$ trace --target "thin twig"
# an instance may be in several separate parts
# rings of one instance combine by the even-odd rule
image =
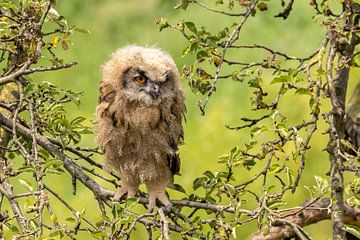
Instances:
[[[247,19],[248,19],[259,0],[253,0],[251,5],[248,8],[243,18],[232,33],[226,42],[223,51],[220,61],[216,69],[215,77],[211,83],[211,86],[206,98],[202,104],[199,106],[203,116],[205,114],[205,110],[207,103],[209,100],[211,96],[216,89],[216,86],[221,67],[224,61],[227,50],[239,37],[239,34],[241,30]]]
[[[162,229],[162,235],[163,239],[168,240],[170,240],[169,228],[169,224],[164,213],[164,212],[163,208],[159,208],[158,213],[159,213]]]
[[[29,68],[30,64],[31,66],[31,61],[29,61],[23,65],[20,69],[15,72],[11,74],[0,78],[0,85],[3,85],[7,83],[15,81],[18,77],[31,74],[35,72],[53,71],[56,70],[67,68],[71,67],[77,64],[76,62],[67,63],[67,64],[58,65],[47,67],[42,67],[44,66],[39,67]]]
[[[245,16],[245,13],[235,13],[227,12],[212,8],[196,0],[191,0],[190,2],[196,3],[198,5],[212,12],[218,13],[229,16],[236,17],[241,16]]]

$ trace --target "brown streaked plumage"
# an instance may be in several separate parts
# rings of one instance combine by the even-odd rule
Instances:
[[[165,187],[173,181],[173,175],[179,172],[180,160],[177,151],[179,142],[183,139],[182,119],[185,109],[183,92],[180,85],[180,77],[174,61],[169,55],[157,48],[148,48],[136,46],[127,46],[116,51],[111,58],[103,67],[103,78],[100,84],[100,91],[99,104],[96,111],[98,124],[97,131],[97,138],[100,146],[104,153],[106,163],[118,170],[122,178],[122,186],[114,198],[119,201],[123,196],[131,197],[135,196],[141,183],[145,183],[149,196],[149,203],[151,210],[155,205],[156,199],[166,206],[172,206],[165,192]]]

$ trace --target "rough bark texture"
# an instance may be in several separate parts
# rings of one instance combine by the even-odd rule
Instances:
[[[348,106],[346,124],[346,136],[347,140],[351,143],[356,150],[359,150],[360,146],[360,84],[359,82],[349,102]]]
[[[338,69],[334,77],[332,77],[332,68],[328,69],[328,78],[329,90],[332,106],[332,118],[330,121],[330,137],[327,149],[330,155],[331,170],[330,171],[332,192],[331,193],[334,203],[332,209],[333,239],[345,239],[345,231],[343,230],[344,198],[344,182],[342,169],[344,164],[344,160],[340,155],[344,150],[341,144],[341,139],[345,139],[346,133],[346,120],[345,107],[346,95],[349,77],[351,59],[353,58],[354,49],[359,43],[359,37],[354,33],[353,33],[349,43],[345,43],[341,42],[341,36],[336,33],[332,33],[331,36],[332,43],[329,55],[333,51],[338,54]],[[349,13],[352,12],[351,4],[347,1],[343,4],[344,11]],[[330,56],[331,66],[333,63],[335,58]],[[348,24],[354,24],[350,18],[348,20]]]
[[[311,225],[323,220],[329,220],[332,218],[332,214],[330,212],[330,199],[323,198],[309,205],[306,201],[301,207],[300,205],[299,210],[294,210],[294,213],[287,214],[287,216],[283,218],[276,219],[272,224],[270,228],[264,229],[260,232],[252,236],[250,240],[278,240],[289,239],[296,236],[301,237],[297,234],[304,234],[301,228],[305,226]],[[344,209],[341,221],[346,224],[355,226],[360,227],[360,208],[352,208],[346,205],[345,204]]]

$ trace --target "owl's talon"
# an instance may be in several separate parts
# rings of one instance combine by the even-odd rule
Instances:
[[[118,191],[116,191],[114,196],[113,198],[114,202],[120,202],[125,199],[125,197],[127,194],[126,190],[125,192],[121,190]]]
[[[172,211],[173,206],[170,202],[170,204],[166,205],[164,209],[166,211],[164,212],[168,212],[167,213]]]
[[[116,192],[113,199],[115,200],[113,201],[120,202],[128,198],[132,198],[135,197],[136,193],[137,193],[138,189],[137,187],[131,187],[124,185],[120,190],[116,191]]]
[[[148,196],[149,202],[149,208],[151,209],[155,207],[156,205],[156,200],[158,199],[163,206],[165,206],[166,209],[172,209],[172,205],[167,196],[165,190],[165,186],[159,188],[159,187],[155,185],[147,184],[148,191],[149,197]]]

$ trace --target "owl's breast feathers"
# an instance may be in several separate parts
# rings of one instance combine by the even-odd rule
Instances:
[[[178,145],[183,138],[183,129],[181,123],[185,109],[182,92],[177,95],[163,99],[159,105],[155,106],[144,105],[144,103],[125,98],[118,93],[110,86],[102,86],[100,89],[99,105],[97,110],[98,122],[102,125],[101,129],[105,129],[103,133],[98,133],[98,139],[100,144],[105,151],[108,143],[118,148],[119,157],[111,158],[118,163],[109,163],[112,165],[116,164],[121,168],[136,164],[135,161],[139,164],[149,164],[154,161],[161,165],[166,165],[170,171],[172,175],[179,173],[180,167],[180,159],[177,153]]]

